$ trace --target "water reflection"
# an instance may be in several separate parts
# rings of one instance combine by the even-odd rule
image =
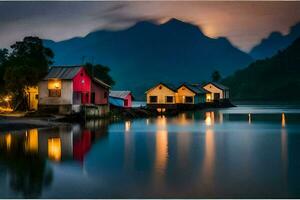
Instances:
[[[245,197],[267,197],[258,195],[265,194],[287,194],[291,183],[289,174],[292,167],[296,168],[295,162],[299,163],[295,151],[299,151],[298,134],[289,134],[299,130],[299,124],[293,124],[293,117],[289,114],[279,112],[275,115],[259,115],[252,112],[250,119],[255,115],[255,122],[248,126],[249,120],[249,112],[241,114],[228,114],[220,110],[210,110],[205,112],[183,113],[174,117],[161,116],[153,118],[117,122],[110,124],[104,121],[89,121],[83,126],[77,125],[56,127],[51,129],[33,129],[21,132],[12,132],[0,135],[0,168],[3,174],[7,176],[9,184],[5,185],[14,196],[52,198],[50,197],[71,198],[167,198],[211,198],[226,197],[230,198]],[[0,181],[5,184],[5,179]],[[293,175],[299,173],[294,171]]]
[[[212,191],[214,186],[214,181],[215,161],[215,134],[213,128],[214,127],[207,127],[205,133],[204,153],[204,157],[202,167],[202,171],[201,176],[203,184],[203,187],[207,190]]]
[[[49,186],[52,181],[52,170],[47,164],[44,158],[40,157],[38,153],[34,151],[29,153],[24,149],[27,140],[25,134],[15,134],[9,133],[3,136],[0,136],[0,163],[2,167],[7,169],[9,185],[10,185],[11,189],[17,193],[21,193],[23,197],[28,198],[36,198],[40,196],[43,188]]]
[[[285,115],[286,114],[282,113],[282,124],[281,122],[283,128],[284,127],[285,127],[286,124]]]
[[[248,122],[250,125],[252,121],[251,118],[251,113],[249,113],[248,116]]]
[[[99,123],[93,123],[95,126],[88,124],[89,128],[81,127],[79,125],[65,126],[49,129],[33,129],[26,131],[21,131],[0,135],[0,166],[3,171],[6,168],[10,188],[16,193],[20,193],[24,198],[37,198],[41,196],[43,189],[48,187],[52,183],[53,175],[53,170],[48,160],[56,162],[61,162],[65,160],[78,160],[82,162],[85,155],[90,149],[94,140],[100,138],[107,133],[107,124]]]

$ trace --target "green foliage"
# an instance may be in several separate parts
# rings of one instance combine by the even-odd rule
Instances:
[[[50,48],[45,48],[43,45],[42,40],[37,37],[26,37],[21,41],[17,42],[11,46],[12,50],[5,65],[5,70],[4,79],[6,88],[9,92],[13,93],[14,99],[14,108],[18,107],[17,106],[26,102],[24,92],[26,88],[30,86],[34,86],[47,74],[48,68],[52,63],[52,59],[54,55]],[[27,109],[24,106],[20,109]]]
[[[112,78],[109,73],[110,72],[110,68],[103,66],[99,64],[94,65],[90,63],[86,63],[85,66],[85,67],[87,71],[90,76],[95,77],[101,80],[105,83],[111,86],[115,85],[115,81]]]
[[[221,79],[221,75],[218,70],[217,70],[213,71],[213,72],[211,76],[213,82],[219,82]]]
[[[6,70],[5,65],[6,64],[8,57],[8,50],[6,49],[0,49],[0,93],[4,93],[4,80],[5,68]]]
[[[300,81],[299,77],[300,71],[300,37],[290,46],[286,50],[278,52],[276,55],[271,58],[256,61],[248,66],[246,69],[240,70],[233,75],[223,80],[223,84],[229,86],[231,90],[231,98],[239,100],[278,100],[283,101],[300,100]]]

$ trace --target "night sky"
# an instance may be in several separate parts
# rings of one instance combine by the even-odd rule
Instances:
[[[190,2],[186,1],[176,2],[122,2],[0,2],[0,48],[8,47],[17,40],[21,40],[24,36],[35,35],[47,39],[51,39],[58,41],[78,36],[84,36],[92,31],[105,29],[108,30],[115,30],[127,28],[142,20],[149,20],[159,23],[163,23],[171,18],[175,18],[198,25],[208,37],[214,37],[225,36],[236,46],[243,50],[247,51],[256,44],[263,38],[268,36],[271,31],[279,31],[286,34],[291,26],[300,21],[300,2]]]

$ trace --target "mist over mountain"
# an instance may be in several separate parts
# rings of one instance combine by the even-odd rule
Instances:
[[[175,84],[183,82],[200,82],[204,80],[210,80],[211,72],[218,69],[223,76],[228,75],[239,69],[247,66],[253,60],[250,56],[232,45],[226,38],[218,38],[216,39],[207,37],[203,33],[197,26],[174,19],[159,25],[151,22],[145,21],[140,22],[128,29],[116,31],[106,31],[104,30],[92,32],[84,37],[78,37],[63,41],[57,42],[49,40],[44,40],[45,46],[49,47],[55,52],[55,65],[67,65],[82,64],[83,60],[105,65],[111,68],[111,73],[116,83],[115,89],[122,89],[131,90],[138,98],[143,97],[145,90],[154,84],[161,81]]]
[[[292,26],[288,34],[287,35],[283,35],[279,32],[272,32],[268,37],[264,39],[258,44],[254,47],[251,49],[250,54],[253,58],[257,59],[261,59],[275,55],[279,50],[283,50],[291,44],[299,37],[300,37],[300,22],[293,26]]]

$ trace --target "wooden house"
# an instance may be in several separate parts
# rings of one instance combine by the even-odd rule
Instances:
[[[206,95],[208,92],[200,87],[195,85],[189,84],[182,84],[177,88],[176,99],[176,103],[179,104],[196,104],[203,103],[207,102],[205,100]]]
[[[211,102],[223,100],[229,99],[229,88],[221,84],[214,82],[210,82],[206,84],[201,87],[210,93],[207,93],[206,96],[206,100],[207,102]]]
[[[108,112],[108,98],[109,90],[110,86],[95,78],[91,78],[87,73],[84,67],[78,66],[70,67],[63,66],[61,67],[52,67],[47,75],[43,80],[39,82],[38,86],[39,96],[39,100],[38,105],[39,109],[50,109],[56,112],[63,114],[69,114],[80,111],[82,105],[88,105],[92,104],[101,106],[104,110]]]
[[[132,103],[133,97],[132,93],[129,91],[110,91],[109,96],[109,103],[114,106],[128,108],[132,107]]]
[[[155,108],[167,108],[176,107],[176,88],[173,88],[175,87],[162,83],[160,83],[146,91],[147,105],[148,107]]]

